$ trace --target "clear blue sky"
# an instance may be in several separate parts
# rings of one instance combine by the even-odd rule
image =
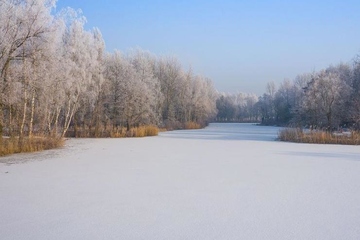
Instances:
[[[118,50],[125,51],[131,48],[139,47],[159,55],[170,55],[178,57],[185,68],[192,66],[194,72],[211,78],[219,91],[232,92],[253,92],[257,94],[262,94],[268,81],[279,83],[285,78],[293,79],[297,74],[319,70],[333,64],[350,62],[356,54],[360,54],[360,1],[351,0],[335,1],[329,0],[312,1],[308,0],[298,1],[270,1],[192,0],[181,0],[173,1],[167,0],[141,1],[103,0],[99,1],[79,0],[57,0],[57,11],[64,7],[80,8],[88,21],[86,28],[98,27],[101,31],[108,51]]]

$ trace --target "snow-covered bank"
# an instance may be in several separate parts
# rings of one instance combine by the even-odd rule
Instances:
[[[356,146],[315,145],[275,142],[278,128],[256,126],[249,124],[211,124],[207,129],[166,132],[157,137],[137,139],[68,139],[66,148],[33,154],[16,155],[0,159],[0,239],[360,239],[360,148]]]

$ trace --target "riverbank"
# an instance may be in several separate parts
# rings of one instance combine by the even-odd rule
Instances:
[[[310,131],[306,131],[302,129],[296,128],[285,128],[280,130],[278,134],[278,138],[280,141],[291,142],[301,143],[324,144],[329,144],[352,145],[360,145],[360,132],[353,131],[341,132],[337,132],[315,131],[316,130]]]

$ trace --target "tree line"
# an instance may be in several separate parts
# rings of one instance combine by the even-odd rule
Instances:
[[[293,81],[284,80],[276,91],[273,83],[268,84],[266,93],[261,96],[258,103],[261,116],[261,123],[268,125],[278,125],[305,126],[311,128],[327,130],[332,130],[344,127],[360,130],[360,63],[359,58],[355,58],[351,64],[340,64],[315,72],[298,75]]]
[[[217,115],[215,121],[220,122],[258,122],[260,117],[260,113],[259,113],[257,104],[259,100],[255,94],[241,93],[232,94],[224,93],[218,93],[218,97],[216,101],[217,111],[218,109]]]
[[[211,80],[183,68],[177,58],[165,56],[157,56],[141,49],[135,49],[124,53],[117,51],[111,53],[105,52],[105,43],[99,29],[85,30],[86,19],[79,12],[69,8],[56,12],[55,8],[56,0],[1,0],[0,8],[0,135],[16,136],[23,137],[37,135],[62,137],[68,135],[76,136],[99,137],[110,136],[113,132],[138,126],[149,125],[170,129],[184,128],[189,123],[196,123],[196,126],[203,126],[210,121],[229,122],[260,122],[266,125],[279,125],[308,126],[313,128],[332,129],[342,126],[360,129],[360,58],[356,58],[351,64],[340,64],[316,72],[300,74],[293,80],[284,80],[277,89],[273,82],[268,83],[264,94],[260,96],[242,93],[232,94],[218,93],[214,88]]]
[[[69,8],[55,13],[56,0],[1,0],[0,6],[0,135],[17,136],[21,137],[36,135],[44,135],[62,137],[68,135],[107,136],[112,132],[124,127],[128,129],[135,126],[148,125],[170,128],[183,128],[186,123],[193,122],[203,126],[216,115],[216,92],[211,81],[205,77],[196,75],[190,70],[185,70],[175,57],[160,57],[143,50],[137,49],[124,53],[117,51],[111,53],[105,52],[105,43],[99,29],[85,30],[86,19],[79,12]]]
[[[351,63],[347,64],[343,63],[315,72],[301,74],[297,76],[293,80],[285,79],[276,90],[275,82],[269,82],[266,87],[266,92],[258,98],[251,94],[221,94],[217,100],[217,106],[218,112],[216,120],[222,122],[258,122],[264,125],[277,125],[282,126],[305,127],[316,129],[329,130],[344,128],[360,129],[360,57],[356,57]]]

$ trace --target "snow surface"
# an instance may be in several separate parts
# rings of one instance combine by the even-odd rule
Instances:
[[[360,146],[315,145],[288,143],[275,141],[278,128],[255,126],[251,124],[211,124],[208,128],[200,130],[164,132],[157,137],[137,139],[69,139],[65,148],[32,154],[23,154],[0,158],[0,239],[199,239],[360,239]]]

